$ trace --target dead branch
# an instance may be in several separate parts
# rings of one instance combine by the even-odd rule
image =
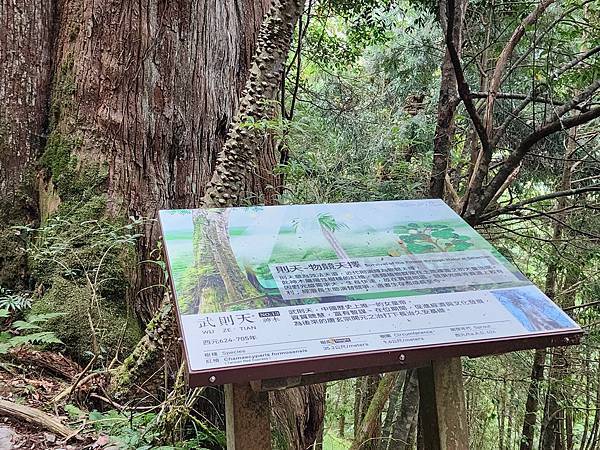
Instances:
[[[33,424],[39,426],[65,438],[70,438],[74,436],[74,431],[55,418],[37,409],[28,406],[22,405],[6,400],[0,399],[0,415],[3,415],[23,420]]]

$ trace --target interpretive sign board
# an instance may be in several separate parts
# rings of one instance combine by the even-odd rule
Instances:
[[[521,349],[574,343],[582,332],[578,325],[517,270],[512,264],[440,200],[418,200],[357,203],[160,211],[160,219],[188,367],[191,385],[220,384],[391,365],[401,360],[409,366],[441,357],[482,355]]]

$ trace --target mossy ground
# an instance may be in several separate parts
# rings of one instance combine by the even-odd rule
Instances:
[[[76,156],[81,150],[82,140],[75,135],[63,135],[56,128],[49,136],[40,164],[53,188],[40,195],[40,201],[55,208],[45,208],[40,229],[35,233],[34,244],[30,250],[30,269],[37,286],[37,291],[43,293],[33,303],[31,314],[59,312],[64,315],[45,324],[45,328],[53,332],[64,342],[66,352],[75,359],[84,362],[97,352],[110,360],[118,350],[121,355],[128,353],[141,338],[142,332],[127,300],[129,289],[127,273],[131,264],[135,264],[135,254],[131,239],[124,239],[131,231],[124,229],[125,219],[108,217],[106,190],[107,170],[105,165],[83,162]]]
[[[53,331],[65,344],[65,352],[77,360],[82,361],[89,360],[93,354],[94,342],[88,316],[94,324],[94,329],[100,353],[109,363],[117,350],[121,355],[129,353],[142,336],[142,331],[134,317],[128,316],[127,311],[103,298],[98,299],[92,306],[93,294],[89,288],[67,280],[61,277],[56,277],[53,281],[51,288],[39,299],[33,303],[31,314],[42,314],[52,312],[60,312],[62,316],[44,323],[44,328],[49,331]]]

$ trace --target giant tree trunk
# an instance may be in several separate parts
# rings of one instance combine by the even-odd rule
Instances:
[[[3,201],[8,191],[12,198],[40,153],[43,170],[39,185],[41,217],[46,220],[64,204],[77,209],[92,197],[102,204],[102,214],[116,219],[129,216],[154,218],[160,208],[185,208],[199,205],[213,173],[247,78],[258,29],[269,2],[265,0],[213,0],[165,2],[111,2],[104,0],[75,0],[31,2],[24,6],[10,0],[1,0],[0,57],[0,86],[8,88],[0,92],[0,119],[9,118],[6,125],[1,122],[0,169],[4,182],[0,188]],[[157,223],[153,221],[144,227],[136,258],[128,262],[131,278],[129,302],[145,322],[158,310],[162,296],[158,265],[137,263],[152,258],[158,233]],[[239,191],[239,201],[272,203],[276,184],[273,168],[277,160],[272,146],[265,143],[259,152],[252,154]],[[146,335],[141,345],[117,373],[129,378],[128,367],[139,369],[157,357],[166,337],[158,331]],[[169,309],[166,305],[162,314],[164,325],[169,323]],[[310,419],[316,423],[323,414],[314,413]],[[97,219],[98,207],[94,209],[90,219]]]
[[[70,150],[82,166],[103,163],[108,171],[105,186],[110,214],[154,218],[158,209],[198,206],[214,168],[216,157],[224,142],[228,126],[237,107],[239,95],[247,78],[257,30],[266,7],[267,1],[205,1],[161,2],[153,1],[149,3],[70,0],[60,4],[57,14],[57,53],[53,97],[53,135],[73,141]],[[154,283],[153,265],[145,264],[135,275],[132,293],[136,310],[146,321],[154,312],[161,294],[151,289],[138,290]],[[272,169],[276,161],[273,155],[263,155],[263,160],[255,162],[259,176],[250,176],[246,191],[265,195],[267,202],[271,197],[266,185],[273,184]],[[146,226],[139,248],[141,261],[148,258],[158,235],[157,223]],[[52,173],[51,181],[62,174]]]
[[[35,179],[38,164],[42,169],[36,191],[28,193],[39,211],[38,219],[43,222],[56,213],[82,221],[110,217],[116,222],[128,216],[155,218],[158,209],[196,206],[214,169],[216,156],[222,145],[241,90],[246,80],[257,31],[268,2],[240,1],[124,2],[69,0],[58,2],[17,2],[1,0],[0,56],[1,116],[5,121],[0,158],[3,197],[14,203],[28,172]],[[159,265],[138,263],[156,254],[157,224],[153,219],[143,228],[137,254],[121,262],[130,275],[120,294],[145,322],[158,308],[162,297]],[[244,192],[261,194],[268,202],[275,156],[266,151],[256,156],[255,172],[248,174]],[[48,289],[53,279],[46,279],[44,288]],[[148,348],[157,348],[151,341]]]
[[[16,235],[8,229],[9,225],[26,223],[31,224],[37,222],[37,208],[35,190],[36,181],[35,162],[40,153],[45,141],[49,87],[51,75],[52,29],[53,2],[49,0],[24,2],[16,0],[0,0],[0,286],[7,288],[22,288],[27,284],[26,258],[21,249],[24,245]]]

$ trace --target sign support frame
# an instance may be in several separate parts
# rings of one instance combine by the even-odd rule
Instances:
[[[249,382],[245,384],[228,384],[224,386],[225,400],[226,430],[227,450],[272,450],[270,419],[271,413],[268,392],[255,390]]]
[[[420,424],[421,422],[424,448],[435,450],[461,450],[469,447],[468,429],[462,372],[462,363],[460,357],[443,360],[435,360],[428,365],[418,369],[419,391],[420,398],[419,406]]]

